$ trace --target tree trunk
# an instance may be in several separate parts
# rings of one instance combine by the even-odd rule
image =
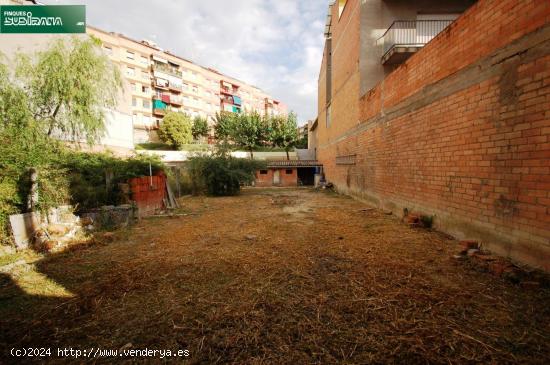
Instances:
[[[287,156],[287,160],[290,160],[289,156],[289,152],[288,149],[285,149],[286,155]]]
[[[254,159],[253,154],[253,150],[254,149],[250,148],[250,154],[252,161]]]

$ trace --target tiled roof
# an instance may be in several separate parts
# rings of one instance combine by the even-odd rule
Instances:
[[[267,166],[270,167],[319,167],[323,165],[316,160],[274,160],[272,161],[267,161]]]

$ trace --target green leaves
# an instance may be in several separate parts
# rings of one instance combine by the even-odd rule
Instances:
[[[299,138],[298,129],[296,119],[296,115],[293,113],[291,113],[287,116],[275,116],[271,118],[270,122],[270,127],[269,139],[273,145],[279,147],[284,148],[287,153],[287,159],[290,148],[295,147],[298,143],[300,139]]]
[[[265,168],[265,162],[228,157],[214,156],[196,156],[189,159],[189,170],[193,187],[194,194],[203,193],[215,196],[220,196],[235,195],[239,193],[241,184],[251,183],[255,177],[255,171],[259,169]]]
[[[197,140],[201,137],[206,137],[208,134],[209,129],[207,119],[199,116],[197,116],[193,119],[192,132],[193,138]]]
[[[187,144],[191,142],[193,138],[192,129],[193,129],[191,119],[187,114],[175,112],[168,112],[163,119],[163,120],[158,131],[159,138],[168,145],[178,148],[185,144]]]
[[[18,82],[22,84],[22,89],[27,96],[26,107],[37,123],[38,128],[49,136],[55,136],[74,141],[86,140],[90,145],[96,142],[104,135],[104,108],[113,108],[116,103],[116,95],[122,83],[119,72],[99,50],[98,44],[92,39],[82,40],[74,37],[69,45],[63,40],[54,41],[47,50],[36,53],[34,57],[21,54],[17,57],[18,63],[15,72]]]
[[[238,114],[225,112],[221,112],[217,117],[217,123],[215,127],[215,135],[219,143],[225,143],[229,142],[238,147],[241,147],[252,152],[256,147],[267,146],[280,147],[284,148],[288,155],[288,151],[298,143],[299,139],[295,114],[291,113],[287,116],[274,116],[262,117],[258,112],[243,112]]]

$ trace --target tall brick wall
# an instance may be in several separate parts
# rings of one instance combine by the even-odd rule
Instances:
[[[436,216],[435,223],[437,227],[458,237],[478,239],[491,250],[550,271],[550,2],[539,0],[480,0],[452,25],[365,95],[353,97],[359,109],[358,123],[333,113],[333,123],[345,125],[345,130],[329,128],[319,132],[318,159],[325,165],[325,174],[341,191],[351,193],[398,214],[405,208]],[[335,164],[338,156],[353,156],[353,163]],[[320,117],[318,129],[324,128]],[[354,63],[353,59],[342,62]]]
[[[317,136],[323,140],[330,140],[337,133],[341,133],[351,126],[357,124],[359,113],[357,98],[360,85],[359,66],[360,33],[359,29],[360,23],[360,0],[349,0],[340,17],[338,13],[338,6],[332,6],[332,94],[331,101],[326,100],[324,92],[319,91],[319,108],[318,123],[324,127],[318,129]],[[335,122],[331,123],[330,129],[326,129],[326,113],[327,103],[330,104],[332,118]],[[319,90],[325,89],[325,77],[319,77]],[[324,58],[321,73],[326,69],[326,60]]]

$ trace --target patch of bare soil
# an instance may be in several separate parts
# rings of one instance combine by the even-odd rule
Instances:
[[[190,350],[189,364],[233,363],[237,364],[494,363],[547,363],[550,358],[550,291],[547,287],[525,288],[485,272],[478,271],[461,260],[454,260],[457,242],[439,233],[412,228],[393,217],[348,198],[306,189],[247,189],[241,196],[222,198],[186,198],[182,202],[188,215],[145,220],[132,230],[117,233],[114,241],[54,255],[34,263],[35,273],[64,290],[69,296],[59,296],[53,288],[49,295],[30,293],[29,278],[3,275],[0,284],[0,343],[3,350],[15,347],[34,346],[86,348],[185,349]],[[76,359],[52,357],[44,360],[54,362],[84,362]],[[113,358],[97,358],[94,363],[112,363]],[[4,352],[4,362],[16,362]]]

